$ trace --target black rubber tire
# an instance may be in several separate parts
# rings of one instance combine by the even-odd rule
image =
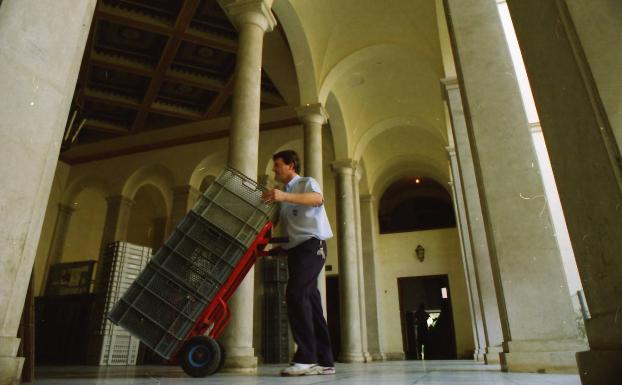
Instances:
[[[186,342],[182,348],[179,356],[180,364],[185,373],[192,377],[200,378],[213,374],[219,370],[222,365],[222,351],[218,342],[211,338],[206,336],[195,336]]]

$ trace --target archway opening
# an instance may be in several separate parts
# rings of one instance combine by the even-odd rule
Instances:
[[[137,245],[150,247],[156,250],[163,244],[166,231],[166,226],[168,217],[166,211],[166,205],[163,197],[159,189],[152,185],[147,184],[140,187],[135,195],[128,228],[127,241]]]
[[[422,177],[406,177],[393,182],[382,195],[379,206],[379,226],[381,234],[445,228],[456,226],[455,218],[450,195],[444,187],[433,179]]]

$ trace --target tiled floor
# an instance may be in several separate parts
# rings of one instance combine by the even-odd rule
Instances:
[[[279,371],[282,366],[276,365],[262,365],[256,375],[246,375],[221,373],[202,379],[188,378],[179,368],[171,366],[104,367],[39,367],[36,371],[37,378],[34,384],[49,385],[101,385],[105,384],[128,385],[209,384],[261,385],[284,384],[304,385],[319,384],[357,385],[402,384],[437,385],[580,385],[579,375],[516,373],[501,373],[498,366],[487,366],[469,361],[392,361],[363,364],[337,364],[337,375],[327,376],[279,377]]]

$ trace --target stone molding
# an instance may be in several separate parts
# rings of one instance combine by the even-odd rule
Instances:
[[[255,24],[267,32],[272,31],[277,24],[276,19],[271,10],[272,3],[265,0],[219,0],[218,2],[238,30],[242,24]]]
[[[329,117],[328,113],[321,103],[317,103],[313,104],[307,104],[303,106],[300,106],[295,109],[298,116],[300,120],[304,123],[315,123],[323,125],[327,123]]]
[[[353,175],[357,167],[357,162],[352,159],[339,159],[341,160],[336,160],[331,163],[331,169],[336,173],[340,175]]]

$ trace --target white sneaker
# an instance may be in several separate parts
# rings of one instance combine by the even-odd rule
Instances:
[[[289,367],[286,368],[281,371],[281,376],[293,376],[314,375],[318,375],[323,374],[324,367],[319,366],[316,364],[292,363]]]
[[[331,366],[332,367],[326,367],[317,365],[322,369],[322,370],[320,374],[323,375],[334,375],[336,372],[335,367]]]

